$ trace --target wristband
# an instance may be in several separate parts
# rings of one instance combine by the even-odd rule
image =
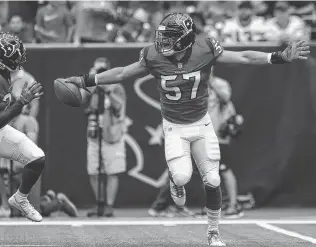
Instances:
[[[98,87],[98,79],[96,75],[95,76],[95,83]]]
[[[291,62],[286,60],[285,60],[282,55],[282,52],[280,51],[276,52],[273,52],[271,55],[270,63],[271,62],[273,64],[283,64]]]
[[[271,61],[271,59],[272,53],[268,53],[267,58],[268,63],[271,64],[272,64]]]
[[[85,75],[84,76],[85,86],[88,87],[92,87],[97,85],[96,80],[96,75],[94,74],[87,74]]]

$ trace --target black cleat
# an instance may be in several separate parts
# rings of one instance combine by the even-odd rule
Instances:
[[[87,213],[87,217],[100,217],[104,216],[105,208],[105,207],[104,203],[100,203],[99,207],[97,207],[97,206],[93,208]]]

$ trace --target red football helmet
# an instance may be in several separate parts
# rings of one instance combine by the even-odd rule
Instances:
[[[195,41],[195,36],[196,28],[194,23],[192,19],[189,15],[182,13],[171,13],[164,18],[161,22],[156,30],[155,35],[155,43],[156,51],[166,56],[170,56],[174,54],[185,50],[193,45]]]
[[[22,68],[22,64],[26,62],[26,50],[21,40],[16,36],[12,34],[8,33],[0,32],[0,69],[5,70],[12,72]]]

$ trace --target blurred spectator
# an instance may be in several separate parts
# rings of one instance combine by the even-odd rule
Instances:
[[[219,24],[220,26],[220,22],[216,23],[214,27],[214,25],[207,25],[204,17],[202,13],[200,12],[190,12],[196,10],[195,8],[193,9],[187,9],[187,11],[193,20],[194,24],[195,23],[197,30],[197,34],[198,36],[203,35],[201,36],[207,35],[214,38],[218,39],[219,34],[219,30],[216,28],[219,28],[220,30]]]
[[[50,1],[44,6],[39,9],[36,16],[36,22],[35,29],[37,38],[40,43],[63,42],[70,42],[73,32],[73,19],[71,14],[67,8],[64,1]]]
[[[289,2],[292,7],[293,5],[293,14],[300,16],[305,23],[311,28],[311,35],[310,37],[312,40],[316,40],[316,2],[314,1],[293,1]]]
[[[31,24],[29,25],[34,25],[35,21],[35,18],[39,4],[39,2],[37,1],[8,1],[8,17],[15,16],[13,15],[17,15],[21,16],[22,20],[26,23]]]
[[[29,24],[23,22],[22,17],[18,15],[15,15],[11,17],[8,23],[3,29],[3,31],[12,33],[17,36],[25,43],[32,43],[34,40],[34,35],[33,26]]]
[[[288,2],[284,1],[285,2],[277,2],[274,8],[274,18],[267,21],[267,24],[270,28],[268,35],[268,39],[274,41],[278,41],[282,43],[286,43],[292,40],[302,40],[300,39],[309,40],[309,34],[306,26],[304,22],[301,18],[297,16],[291,15],[291,10],[290,6]]]
[[[45,217],[50,217],[52,213],[60,211],[60,212],[64,212],[66,214],[71,217],[76,217],[78,216],[78,212],[76,207],[65,194],[61,193],[56,194],[53,190],[49,190],[41,197],[40,204],[40,213]]]
[[[126,160],[125,137],[126,127],[125,123],[126,113],[126,95],[124,87],[119,83],[100,87],[100,92],[97,88],[93,89],[88,107],[85,112],[88,116],[87,137],[87,169],[90,179],[91,186],[98,203],[87,215],[88,217],[99,216],[114,217],[114,211],[113,207],[118,192],[119,184],[119,174],[126,172]],[[110,69],[110,63],[107,58],[102,57],[95,60],[94,66],[91,68],[90,73],[100,73]]]
[[[148,13],[143,8],[139,8],[134,11],[134,12],[132,16],[124,26],[118,31],[118,35],[116,39],[114,40],[117,42],[144,42],[150,39],[151,36],[154,29],[152,29],[150,24],[148,23],[149,17]]]
[[[0,1],[0,30],[1,32],[1,27],[7,22],[8,16],[8,2],[6,1]]]
[[[311,16],[315,16],[316,6],[316,2],[314,1],[291,1],[289,2],[288,2],[291,7],[292,13],[301,17],[304,19],[309,19],[314,18]]]
[[[207,22],[212,23],[216,23],[220,21],[224,21],[227,18],[232,18],[234,17],[237,10],[237,1],[199,1],[197,5],[197,11],[202,13],[206,19]]]
[[[111,42],[115,39],[118,27],[116,20],[117,13],[113,2],[103,1],[84,1],[82,2],[78,2],[74,7],[72,11],[76,17],[76,23],[77,23],[74,40],[75,43],[106,42]]]
[[[266,2],[258,0],[259,1],[252,1],[253,6],[255,14],[258,16],[261,16],[265,18],[267,17],[268,9],[268,4]]]
[[[266,41],[265,36],[268,30],[268,28],[265,24],[264,18],[256,16],[253,7],[252,2],[248,1],[244,1],[239,4],[237,13],[237,17],[226,21],[224,27],[222,31],[222,38],[225,43],[236,43],[240,42],[242,43],[253,42]]]
[[[11,78],[12,88],[12,92],[14,92],[14,97],[16,98],[20,97],[20,96],[24,83],[32,84],[35,80],[35,78],[29,73],[24,69],[21,70],[18,70],[18,71],[12,74]],[[28,111],[29,111],[27,115],[34,117],[36,120],[38,115],[39,109],[39,99],[35,100],[33,100],[28,106]]]

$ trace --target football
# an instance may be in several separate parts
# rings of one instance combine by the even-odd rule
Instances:
[[[80,107],[82,104],[82,96],[80,90],[75,84],[69,83],[65,83],[63,79],[56,79],[54,82],[54,87],[55,93],[57,97],[59,100],[60,101],[66,105],[73,107]]]

